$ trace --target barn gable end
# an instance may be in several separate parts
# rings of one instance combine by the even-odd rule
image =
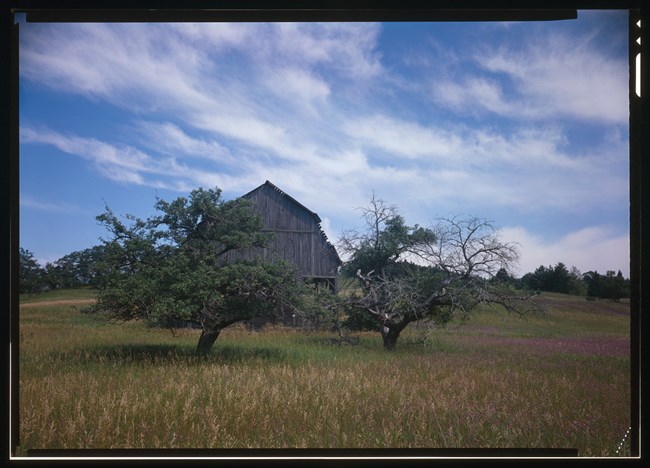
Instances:
[[[320,217],[270,182],[270,180],[241,197],[251,201],[254,210],[262,216],[264,226],[263,230],[274,234],[274,238],[266,248],[256,248],[232,253],[231,259],[251,259],[258,256],[270,261],[278,257],[288,260],[297,266],[299,276],[305,280],[312,280],[317,283],[325,283],[335,289],[338,269],[342,263],[334,246],[330,243],[322,229]]]

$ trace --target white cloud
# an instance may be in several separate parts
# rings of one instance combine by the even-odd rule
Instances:
[[[315,78],[316,66],[328,65],[342,75],[359,80],[377,76],[383,69],[375,49],[380,26],[371,24],[298,23],[252,24],[178,24],[174,25],[140,24],[63,24],[56,25],[30,24],[21,29],[21,76],[44,85],[71,92],[96,96],[127,107],[134,107],[149,99],[148,105],[167,107],[180,104],[200,105],[226,98],[234,91],[232,78],[254,82],[271,74],[291,70],[289,77],[309,92],[326,93],[327,87],[323,81]],[[238,91],[235,100],[244,98],[245,88]]]
[[[297,114],[302,111],[307,113],[310,116],[317,117],[321,108],[327,104],[327,100],[331,93],[330,85],[322,78],[307,70],[293,67],[293,68],[280,69],[272,73],[263,73],[261,79],[262,82],[266,87],[270,96],[274,96],[277,106],[290,106],[291,112]]]
[[[456,78],[454,73],[438,76],[432,82],[432,94],[435,101],[458,112],[472,114],[488,112],[512,118],[522,117],[528,119],[569,118],[619,124],[626,124],[628,120],[628,76],[627,57],[611,58],[593,44],[593,33],[582,37],[571,37],[567,35],[531,35],[531,40],[519,42],[515,45],[497,47],[485,46],[465,64],[477,65],[490,74],[466,71]]]
[[[396,119],[383,115],[377,115],[349,121],[345,127],[346,133],[355,140],[371,148],[376,148],[393,155],[414,159],[426,156],[435,156],[449,157],[459,153],[461,140],[455,135],[439,128],[425,127],[416,123]]]
[[[88,212],[77,206],[66,202],[47,200],[49,201],[44,201],[25,194],[20,194],[20,207],[35,209],[41,211],[69,214],[85,214]]]
[[[551,210],[574,213],[626,205],[627,188],[625,131],[611,131],[577,151],[566,128],[543,119],[560,116],[617,123],[623,122],[619,102],[621,74],[616,61],[586,48],[575,48],[577,68],[568,62],[574,51],[565,38],[554,39],[545,55],[527,49],[488,48],[470,58],[471,68],[442,45],[439,51],[448,61],[433,54],[417,66],[448,70],[431,75],[437,84],[437,100],[460,112],[490,113],[513,118],[517,125],[484,122],[469,128],[467,121],[445,120],[449,113],[392,105],[401,99],[423,101],[419,79],[393,75],[394,70],[384,66],[379,50],[381,26],[374,24],[252,24],[49,25],[27,24],[21,31],[21,77],[39,85],[91,98],[93,104],[111,103],[125,116],[119,131],[136,118],[135,129],[115,133],[120,141],[91,138],[28,127],[21,129],[23,143],[44,143],[82,158],[110,180],[180,191],[217,185],[234,196],[247,192],[268,179],[318,213],[327,215],[333,233],[359,217],[353,208],[365,205],[371,191],[403,208],[413,222],[427,223],[427,215],[459,210],[480,214],[497,208],[527,214]],[[596,91],[604,97],[592,103],[584,97]]]
[[[455,81],[449,80],[443,80],[435,82],[432,89],[434,97],[437,103],[447,106],[455,110],[475,114],[479,111],[487,110],[498,114],[509,115],[516,111],[511,103],[505,102],[504,92],[501,85],[495,80],[490,80],[482,77],[470,76],[470,77]]]
[[[438,167],[451,164],[468,169],[477,165],[488,167],[497,164],[504,164],[516,167],[547,167],[555,169],[582,170],[594,164],[594,160],[587,163],[561,150],[568,142],[564,132],[557,126],[511,127],[507,133],[480,126],[472,128],[460,126],[446,128],[438,124],[425,126],[415,122],[402,120],[380,114],[369,117],[361,117],[347,122],[344,126],[344,130],[354,144],[359,144],[370,149],[378,149],[390,156],[418,160],[422,163]]]
[[[262,25],[238,23],[214,23],[210,24],[200,23],[172,23],[164,26],[178,33],[182,38],[184,43],[191,42],[192,48],[205,49],[209,49],[214,52],[218,52],[245,47],[259,35]]]
[[[21,128],[21,143],[37,143],[50,145],[66,153],[74,155],[91,162],[96,169],[106,177],[117,182],[177,190],[184,190],[193,185],[200,184],[212,186],[217,185],[221,175],[201,169],[189,167],[183,163],[179,163],[175,158],[165,156],[157,158],[137,149],[127,145],[116,146],[93,138],[85,138],[74,135],[65,135],[43,128],[36,130],[29,127]],[[146,178],[151,175],[158,178]],[[164,178],[170,179],[165,182]]]
[[[76,24],[54,25],[41,24],[28,26],[21,34],[21,75],[29,79],[60,90],[103,98],[110,102],[134,105],[140,104],[145,96],[150,98],[158,93],[170,92],[176,95],[184,93],[189,97],[192,93],[186,80],[189,75],[183,70],[194,69],[192,58],[195,54],[188,48],[178,55],[166,54],[164,48],[169,41],[156,41],[152,34],[146,34],[154,31],[153,26],[131,25],[112,26],[101,24]],[[54,42],[57,47],[50,47]]]
[[[21,31],[21,77],[48,87],[105,101],[142,115],[163,114],[169,122],[183,121],[183,128],[191,127],[287,158],[304,158],[309,139],[323,127],[333,128],[336,118],[326,114],[327,102],[335,82],[359,83],[378,76],[383,70],[376,49],[380,25],[360,23],[253,24],[178,24],[174,25],[140,24],[107,25],[103,24],[27,25]],[[189,149],[176,130],[168,126],[155,130],[183,147],[173,149]],[[301,106],[307,118],[299,112]]]
[[[140,121],[135,125],[144,138],[139,140],[142,145],[150,148],[158,152],[179,156],[184,156],[195,157],[232,164],[236,162],[228,148],[216,141],[203,138],[195,138],[190,136],[179,127],[171,122],[164,122]]]
[[[629,115],[628,106],[628,82],[626,61],[609,59],[597,51],[576,45],[576,41],[559,36],[550,40],[550,46],[538,47],[531,50],[524,56],[501,51],[489,56],[478,59],[487,70],[494,72],[504,72],[516,80],[516,85],[523,96],[529,96],[538,114],[543,116],[562,115],[588,120],[594,119],[617,123],[626,123]]]
[[[156,172],[156,163],[146,154],[136,149],[126,146],[120,148],[92,138],[83,138],[73,135],[64,135],[44,128],[37,130],[28,127],[21,129],[21,142],[49,144],[66,153],[75,155],[87,160],[94,162],[96,167],[114,180],[141,183],[142,180],[138,173],[142,171]]]
[[[276,63],[280,62],[309,65],[327,64],[334,67],[339,74],[357,79],[367,79],[378,75],[383,71],[379,55],[375,49],[379,34],[380,25],[368,23],[280,23],[273,26],[268,36],[260,39],[274,39],[267,42],[267,47],[259,49],[268,54],[273,54],[273,58],[269,59],[270,55],[265,58]]]
[[[600,162],[595,168],[562,151],[566,138],[560,129],[547,126],[523,127],[507,133],[486,128],[468,129],[447,124],[401,119],[383,112],[346,109],[328,100],[341,89],[332,74],[369,77],[384,71],[376,48],[380,28],[373,24],[349,24],[205,25],[110,25],[65,25],[57,28],[31,25],[24,43],[24,73],[29,79],[92,95],[139,112],[160,111],[166,115],[165,123],[141,122],[138,128],[146,138],[122,147],[92,142],[96,164],[112,179],[141,184],[151,183],[143,174],[160,173],[172,167],[172,156],[185,164],[180,172],[168,176],[193,181],[227,180],[233,187],[242,185],[235,178],[250,180],[250,171],[294,171],[301,174],[317,174],[326,178],[371,186],[408,184],[418,196],[439,196],[456,192],[453,182],[463,180],[465,193],[452,195],[471,202],[492,194],[492,201],[526,205],[530,199],[550,201],[552,197],[539,197],[550,171],[563,170],[561,177],[580,192],[580,171],[603,173]],[[510,113],[518,108],[495,78],[469,78],[469,93],[447,91],[444,95],[461,103],[472,100],[497,112]],[[518,76],[517,60],[506,53],[484,57],[485,67]],[[515,183],[498,190],[504,173],[538,190],[525,193]],[[206,174],[187,157],[211,160],[218,166]],[[145,147],[168,156],[168,161],[142,152],[136,147]],[[553,191],[566,200],[579,201],[565,188]],[[39,49],[48,39],[60,47]],[[235,60],[231,53],[243,54]],[[228,167],[229,179],[222,175]]]
[[[524,227],[514,226],[501,229],[502,240],[519,243],[521,254],[518,273],[522,275],[533,271],[541,265],[545,266],[554,265],[562,261],[567,267],[575,266],[583,272],[594,270],[604,274],[607,270],[621,270],[625,277],[629,277],[629,261],[630,257],[629,238],[629,233],[620,233],[607,226],[592,226],[568,233],[557,239],[546,239],[530,232]]]
[[[353,144],[358,146],[360,152],[369,155],[371,163],[360,168],[355,180],[367,186],[380,187],[390,193],[397,193],[425,203],[460,206],[464,204],[480,209],[502,206],[530,212],[553,209],[569,212],[581,212],[588,206],[595,203],[601,206],[625,206],[627,193],[627,174],[620,168],[626,157],[626,147],[619,142],[601,146],[597,154],[579,154],[569,151],[567,136],[558,126],[544,126],[513,128],[507,133],[484,127],[471,128],[458,126],[447,129],[435,126],[426,127],[416,123],[383,116],[375,116],[348,122],[345,129]]]

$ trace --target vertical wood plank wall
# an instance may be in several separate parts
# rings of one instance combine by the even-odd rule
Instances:
[[[242,259],[249,260],[259,256],[271,262],[274,258],[283,258],[292,262],[297,266],[299,275],[304,278],[317,278],[330,279],[333,285],[337,275],[337,269],[342,264],[334,247],[330,244],[320,226],[320,218],[294,199],[268,181],[242,197],[251,201],[255,210],[262,215],[265,230],[273,232],[275,237],[268,247],[251,249],[234,252],[228,256],[228,260]]]

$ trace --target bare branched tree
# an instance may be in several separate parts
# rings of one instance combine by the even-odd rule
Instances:
[[[401,332],[412,322],[425,320],[439,327],[454,319],[466,320],[480,303],[498,304],[510,311],[521,314],[538,309],[531,298],[497,282],[489,281],[501,270],[510,271],[519,259],[517,244],[501,241],[498,230],[490,221],[474,217],[466,218],[455,217],[438,219],[432,227],[407,226],[395,207],[389,206],[373,196],[368,207],[361,209],[366,229],[359,231],[346,231],[339,240],[339,249],[349,257],[345,269],[357,279],[359,292],[347,295],[345,306],[353,313],[363,313],[378,323],[385,349],[394,349]]]

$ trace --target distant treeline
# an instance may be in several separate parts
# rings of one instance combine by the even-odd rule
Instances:
[[[629,279],[624,278],[621,271],[607,270],[604,275],[592,270],[582,274],[574,265],[569,270],[564,263],[560,262],[553,266],[539,266],[534,272],[525,274],[519,279],[510,276],[502,269],[494,279],[508,282],[521,289],[536,291],[552,292],[583,296],[590,298],[610,299],[617,301],[622,298],[630,297],[630,283]]]
[[[110,273],[110,268],[104,265],[105,246],[101,245],[68,254],[57,260],[42,267],[36,261],[31,251],[20,248],[20,293],[34,294],[45,290],[86,286],[100,287],[103,281]],[[630,296],[630,280],[623,277],[621,271],[607,270],[604,275],[592,270],[582,274],[574,265],[569,269],[561,262],[553,266],[539,266],[534,272],[528,273],[519,278],[513,277],[504,270],[500,270],[492,281],[506,282],[519,289],[540,292],[554,292],[595,298],[617,300]]]
[[[49,262],[42,268],[35,259],[33,253],[20,247],[20,270],[19,274],[20,280],[20,293],[32,294],[52,289],[71,288],[83,286],[101,286],[103,280],[109,272],[108,268],[103,265],[105,246],[101,245],[68,254],[52,263]]]

